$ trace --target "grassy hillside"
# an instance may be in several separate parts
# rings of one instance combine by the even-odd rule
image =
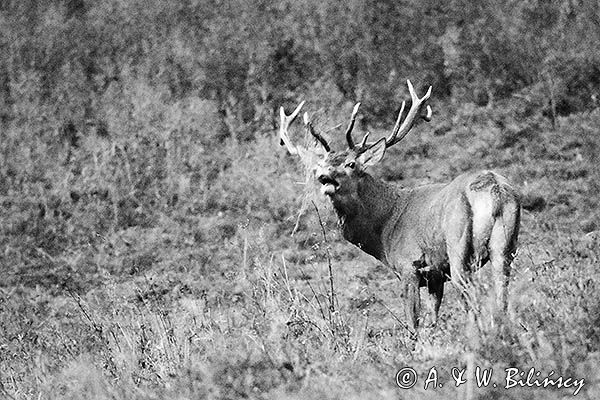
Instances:
[[[403,323],[402,301],[397,280],[388,269],[340,238],[331,206],[319,196],[299,164],[280,147],[274,130],[256,130],[254,141],[210,140],[218,131],[218,112],[210,101],[162,102],[161,93],[142,84],[131,84],[110,95],[123,101],[103,104],[111,137],[96,131],[73,144],[61,139],[66,133],[52,127],[43,111],[23,99],[23,120],[3,124],[0,235],[3,278],[0,284],[0,395],[14,399],[65,398],[81,399],[268,398],[462,398],[464,387],[454,387],[450,371],[466,366],[465,353],[474,339],[465,330],[466,316],[452,287],[444,300],[438,327],[425,327],[413,350]],[[598,219],[600,110],[558,118],[556,128],[538,112],[524,116],[512,102],[491,107],[438,103],[433,123],[418,127],[402,144],[391,150],[374,174],[403,186],[448,180],[463,171],[490,167],[509,177],[523,192],[525,206],[518,255],[513,265],[509,313],[501,328],[486,325],[474,360],[483,368],[493,368],[496,385],[474,391],[485,398],[546,399],[570,397],[575,389],[504,388],[504,368],[536,369],[544,379],[552,369],[556,375],[586,380],[580,396],[591,399],[599,395],[600,330]],[[419,372],[419,382],[413,389],[401,390],[395,383],[396,372],[407,365]],[[323,128],[346,120],[351,104],[318,114]],[[430,368],[437,368],[443,387],[423,389]],[[481,304],[485,306],[488,270],[478,272]],[[340,129],[327,134],[341,145]],[[384,134],[375,124],[374,133]]]
[[[455,387],[452,375],[469,363],[494,370],[493,382],[473,392],[483,399],[558,399],[574,395],[574,380],[585,383],[578,397],[599,399],[600,323],[599,251],[600,3],[594,0],[504,0],[492,2],[405,0],[211,0],[174,2],[167,0],[0,0],[0,399],[152,399],[465,398],[465,385]],[[279,105],[289,111],[301,100],[334,147],[344,143],[342,130],[356,101],[363,102],[356,130],[372,131],[372,139],[389,131],[400,102],[408,96],[405,80],[411,78],[418,92],[432,84],[433,122],[420,126],[390,152],[373,174],[402,186],[448,181],[464,171],[492,168],[508,177],[523,193],[524,210],[519,250],[513,267],[509,311],[499,327],[488,316],[489,270],[478,271],[476,293],[482,321],[481,333],[466,330],[466,316],[453,287],[447,290],[438,327],[425,326],[417,343],[409,341],[397,278],[386,268],[340,238],[332,207],[319,194],[307,171],[279,145],[276,131]],[[420,381],[411,389],[398,388],[395,374],[404,367],[414,368]],[[530,367],[533,379],[571,378],[568,388],[526,386]],[[505,389],[506,368],[520,368],[525,385]],[[300,127],[293,128],[294,139],[308,141]],[[437,372],[440,385],[424,385]]]

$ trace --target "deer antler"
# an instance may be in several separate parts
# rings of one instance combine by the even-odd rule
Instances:
[[[302,158],[306,156],[307,150],[303,147],[294,145],[289,137],[288,128],[298,115],[305,102],[303,100],[289,116],[285,114],[284,108],[280,106],[280,117],[281,121],[279,130],[280,142],[281,145],[285,145],[288,151],[292,155],[297,155]],[[330,146],[320,133],[317,132],[310,121],[307,113],[304,113],[304,123],[308,132],[322,145],[327,152],[330,152]]]
[[[391,135],[386,140],[386,147],[390,147],[402,140],[412,128],[416,118],[419,114],[422,107],[431,95],[432,87],[430,86],[426,94],[421,98],[418,97],[410,80],[407,80],[407,83],[412,102],[411,108],[408,112],[404,121],[400,126],[400,124],[405,106],[405,101],[403,101],[398,117]],[[427,111],[426,115],[420,117],[429,122],[432,116],[432,109],[428,104],[426,110]]]
[[[355,145],[352,136],[352,131],[354,126],[357,113],[361,103],[359,102],[354,106],[350,122],[347,128],[345,133],[347,142],[350,149],[354,149]]]
[[[426,111],[426,115],[420,115],[421,109],[431,95],[432,87],[430,86],[426,94],[421,98],[418,97],[410,80],[407,80],[407,82],[412,102],[411,107],[402,123],[402,117],[406,104],[403,100],[394,128],[391,135],[386,140],[386,147],[390,147],[402,140],[413,127],[416,117],[419,116],[429,122],[432,117],[432,108],[427,104]],[[351,122],[346,132],[346,138],[350,149],[356,149],[352,137],[351,132],[354,124],[354,120],[360,104],[358,102],[353,111]],[[358,148],[362,151],[376,142],[367,143],[368,134],[367,132]]]
[[[285,145],[289,153],[293,155],[300,155],[300,153],[297,146],[294,145],[290,139],[288,133],[288,129],[290,125],[296,118],[305,102],[303,100],[290,115],[286,115],[283,107],[280,107],[280,120],[281,120],[279,133],[280,139],[280,144]]]

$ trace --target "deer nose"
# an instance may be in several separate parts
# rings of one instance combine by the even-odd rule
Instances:
[[[317,179],[322,185],[331,184],[335,185],[336,187],[338,184],[338,183],[331,175],[326,173],[323,173],[318,175]]]

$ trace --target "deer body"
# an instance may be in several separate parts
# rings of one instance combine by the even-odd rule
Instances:
[[[372,143],[367,143],[367,134],[358,147],[350,136],[359,104],[355,106],[346,135],[349,149],[338,152],[332,151],[323,137],[314,130],[306,113],[304,117],[307,130],[324,146],[326,152],[315,168],[315,176],[320,183],[322,193],[330,198],[340,222],[344,238],[393,269],[400,280],[403,287],[405,306],[409,327],[418,328],[420,309],[420,287],[426,287],[434,302],[434,312],[436,321],[444,290],[444,283],[449,280],[458,287],[464,300],[468,304],[468,289],[471,282],[471,272],[489,261],[493,268],[497,307],[506,310],[507,302],[506,294],[511,262],[516,249],[520,218],[520,195],[503,176],[491,171],[462,174],[447,184],[435,184],[405,189],[397,187],[371,176],[366,170],[383,158],[386,149],[398,142],[407,134],[431,90],[422,98],[418,99],[409,81],[409,88],[413,104],[401,126],[403,104],[391,136]],[[309,150],[294,146],[287,135],[287,128],[300,110],[301,104],[288,118],[282,110],[281,140],[292,154],[296,154],[306,160]],[[428,107],[425,119],[429,120],[432,110]]]
[[[358,196],[350,201],[331,196],[332,203],[339,218],[344,238],[393,269],[404,283],[408,315],[412,326],[417,327],[420,307],[418,287],[427,287],[434,300],[434,310],[436,319],[442,299],[444,282],[455,276],[458,281],[468,281],[471,270],[491,261],[497,273],[496,280],[497,302],[505,307],[510,262],[516,246],[520,215],[519,196],[503,177],[491,171],[462,174],[448,184],[436,184],[407,189],[400,189],[366,174],[360,179],[357,192]]]

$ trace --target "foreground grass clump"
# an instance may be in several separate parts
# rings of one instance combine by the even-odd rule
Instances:
[[[586,379],[582,395],[598,395],[596,366],[600,354],[599,311],[597,156],[598,140],[590,127],[600,125],[600,114],[596,112],[560,119],[557,130],[541,119],[531,123],[511,116],[510,110],[473,109],[456,111],[451,130],[433,138],[436,130],[420,129],[401,148],[392,150],[375,174],[408,184],[445,180],[456,173],[477,168],[496,168],[524,190],[524,210],[519,252],[513,266],[509,312],[500,329],[486,319],[488,270],[477,273],[483,326],[475,350],[464,327],[466,318],[455,290],[449,287],[437,328],[425,326],[416,344],[408,340],[396,277],[391,272],[340,238],[330,206],[315,193],[303,174],[277,145],[272,131],[247,142],[203,142],[211,127],[210,118],[193,126],[193,107],[181,115],[169,125],[186,134],[148,135],[139,143],[132,132],[147,132],[144,117],[128,126],[129,134],[118,140],[103,138],[90,139],[72,152],[73,162],[66,164],[43,153],[50,138],[19,136],[20,128],[13,125],[13,140],[2,144],[13,149],[28,141],[35,150],[22,159],[3,159],[3,166],[14,170],[11,185],[2,186],[1,262],[5,276],[0,287],[0,393],[7,398],[120,398],[395,398],[415,395],[421,398],[463,398],[464,388],[452,385],[451,369],[466,367],[465,350],[470,349],[478,366],[494,369],[496,387],[476,388],[475,394],[500,398],[559,398],[572,395],[572,389],[502,388],[504,368],[512,367]],[[395,372],[408,365],[420,373],[418,385],[404,391],[395,384]],[[435,365],[444,387],[423,389],[427,373]],[[173,110],[180,106],[149,101],[145,106]],[[508,129],[491,122],[496,118],[510,122]]]

